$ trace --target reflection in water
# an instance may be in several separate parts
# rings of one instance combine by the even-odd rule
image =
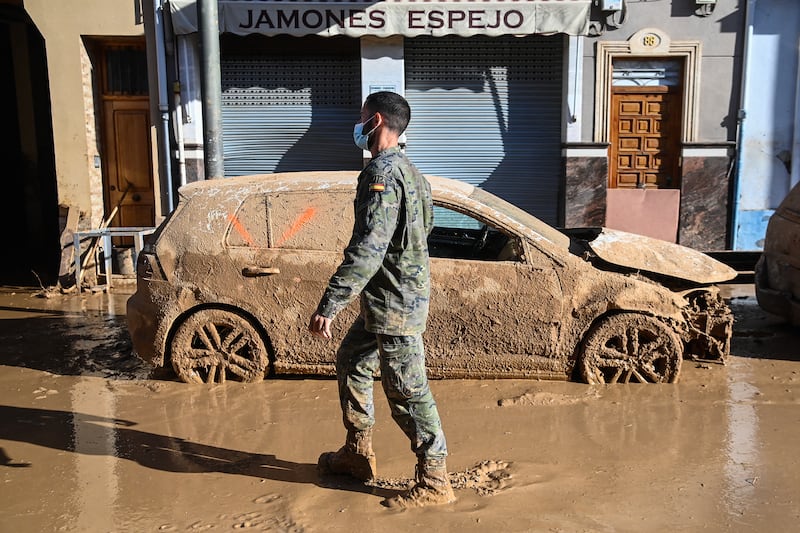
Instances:
[[[109,531],[114,529],[114,509],[118,491],[118,481],[116,469],[118,453],[117,448],[117,434],[113,424],[116,408],[116,397],[105,385],[105,381],[99,378],[83,377],[72,389],[71,394],[73,417],[74,454],[77,491],[74,497],[75,527],[76,531]]]
[[[723,500],[729,514],[737,517],[741,516],[753,500],[756,482],[756,471],[759,461],[759,447],[758,434],[759,422],[753,399],[760,391],[749,382],[752,377],[746,366],[740,364],[737,372],[731,372],[728,382],[729,398],[726,409],[728,432],[726,447],[727,459],[724,467],[725,481]]]

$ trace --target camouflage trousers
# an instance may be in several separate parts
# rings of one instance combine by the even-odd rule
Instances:
[[[444,459],[447,455],[446,442],[437,407],[429,387],[426,373],[424,349],[421,335],[403,336],[391,336],[372,333],[365,330],[363,318],[358,318],[347,333],[337,353],[336,369],[344,424],[347,430],[361,431],[371,428],[374,424],[373,382],[376,371],[380,369],[382,385],[390,406],[392,417],[411,441],[411,449],[420,459]]]

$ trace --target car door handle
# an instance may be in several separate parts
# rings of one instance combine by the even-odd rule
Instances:
[[[249,266],[242,269],[242,274],[247,277],[252,277],[267,276],[271,275],[280,274],[280,269],[276,267],[267,267]]]

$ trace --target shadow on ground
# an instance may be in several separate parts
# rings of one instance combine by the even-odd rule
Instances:
[[[315,464],[299,463],[282,460],[273,455],[246,452],[197,443],[180,438],[156,434],[132,429],[137,423],[126,420],[95,416],[83,413],[31,408],[0,406],[0,440],[25,442],[61,451],[94,455],[104,455],[132,461],[147,468],[176,473],[205,473],[214,472],[247,476],[285,482],[313,484],[325,488],[372,494],[384,498],[397,494],[398,490],[369,486],[342,476],[318,477]],[[44,465],[6,461],[8,467],[48,468]],[[80,441],[73,437],[77,434],[90,435],[94,437],[90,445],[82,446]],[[7,457],[1,447],[0,457]],[[114,444],[100,446],[98,442]]]

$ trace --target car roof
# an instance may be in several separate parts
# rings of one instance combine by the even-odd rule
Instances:
[[[304,171],[240,176],[220,179],[198,181],[182,186],[178,193],[184,201],[196,195],[232,195],[240,198],[244,189],[248,195],[276,192],[299,191],[354,190],[359,171]],[[440,201],[450,202],[485,213],[489,217],[521,230],[527,228],[558,247],[565,249],[569,247],[569,238],[554,228],[518,207],[494,195],[465,182],[439,176],[426,175],[431,187],[434,198]],[[492,212],[486,213],[487,206]]]
[[[266,193],[293,190],[323,190],[333,188],[353,188],[358,175],[358,171],[316,171],[314,172],[294,172],[248,175],[209,180],[204,180],[190,183],[180,188],[179,193],[182,197],[188,198],[198,194],[206,194],[244,188],[253,193]]]
[[[247,175],[211,180],[203,180],[187,184],[180,189],[180,195],[188,197],[215,189],[238,188],[243,187],[252,188],[253,192],[269,192],[289,190],[324,190],[332,188],[354,188],[359,172],[355,171],[310,171],[308,172],[291,172]],[[459,193],[464,196],[469,196],[476,187],[465,182],[437,176],[425,175],[433,189]]]

